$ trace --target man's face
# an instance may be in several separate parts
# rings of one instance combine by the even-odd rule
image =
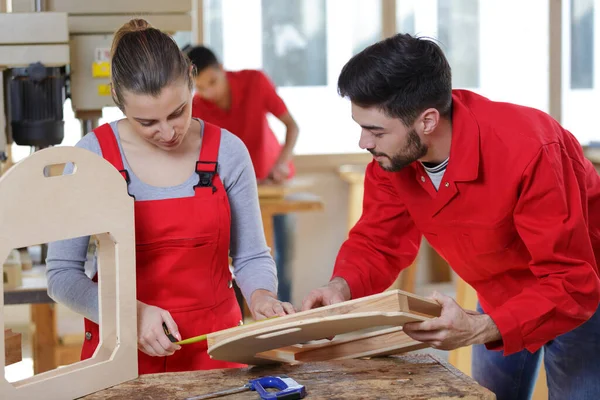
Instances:
[[[385,171],[396,172],[426,155],[428,148],[414,126],[406,127],[399,118],[390,118],[377,108],[365,108],[352,104],[352,118],[362,127],[359,146],[373,154],[374,158]]]
[[[228,86],[227,85],[227,78],[224,70],[219,66],[210,66],[199,72],[195,79],[195,84],[196,92],[203,98],[213,103],[217,103],[223,100],[227,95]]]

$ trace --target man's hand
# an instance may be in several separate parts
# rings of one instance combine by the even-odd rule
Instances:
[[[294,314],[295,310],[292,304],[279,301],[274,294],[266,290],[259,289],[252,292],[250,303],[250,310],[254,319],[259,320],[276,316],[284,316],[287,314]]]
[[[497,326],[487,314],[482,314],[462,308],[450,297],[435,292],[431,298],[442,306],[441,316],[421,322],[414,322],[406,323],[403,327],[403,331],[414,340],[427,343],[434,348],[444,350],[450,350],[475,344],[483,344],[499,340],[501,336]]]
[[[351,297],[350,289],[346,281],[341,278],[335,278],[330,281],[328,285],[311,291],[305,298],[302,305],[302,312],[310,309],[334,304],[349,300]]]
[[[177,350],[181,349],[181,346],[172,343],[166,335],[163,329],[162,323],[164,322],[169,330],[177,340],[181,340],[181,335],[179,334],[177,325],[168,311],[137,301],[138,327],[138,346],[139,350],[150,356],[170,356]]]
[[[283,182],[289,177],[290,171],[287,163],[278,162],[274,165],[269,174],[269,179],[273,182],[278,184]]]

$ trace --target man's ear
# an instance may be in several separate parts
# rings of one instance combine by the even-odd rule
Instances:
[[[436,129],[439,124],[440,120],[440,114],[438,110],[434,108],[429,108],[422,113],[419,120],[422,125],[422,129],[423,134],[427,135],[432,133]]]

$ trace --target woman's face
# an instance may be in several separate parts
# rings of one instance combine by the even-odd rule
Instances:
[[[152,144],[166,151],[170,151],[179,147],[188,131],[191,123],[192,103],[192,92],[184,79],[174,82],[163,88],[158,96],[139,94],[127,91],[123,92],[124,107],[123,111],[136,133]]]

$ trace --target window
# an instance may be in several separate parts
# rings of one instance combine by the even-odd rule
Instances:
[[[203,38],[205,43],[209,43],[212,51],[214,52],[218,59],[222,60],[223,56],[223,36],[222,15],[223,9],[222,4],[222,0],[203,0]]]
[[[401,1],[396,1],[396,32],[403,33],[416,34],[415,10],[416,4],[416,0],[408,0],[404,1],[400,0]]]
[[[360,129],[351,118],[349,102],[337,95],[337,80],[342,67],[353,55],[381,38],[381,2],[370,0],[222,0],[212,0],[207,12],[208,2],[205,0],[205,44],[220,54],[224,67],[229,70],[250,69],[262,69],[275,84],[280,95],[299,125],[300,135],[295,150],[295,154],[319,154],[364,152],[358,146]],[[268,120],[278,139],[283,143],[285,136],[285,128],[274,116],[269,116]]]
[[[450,63],[453,73],[453,87],[460,88],[476,88],[480,86],[479,77],[479,0],[438,0],[438,33],[437,37]]]
[[[323,86],[327,84],[327,52],[326,25],[327,13],[325,0],[262,0],[261,14],[262,20],[262,58],[263,70],[274,82],[278,86]]]
[[[365,0],[349,0],[347,3],[352,12],[352,17],[354,30],[352,30],[353,54],[357,54],[365,48],[382,39],[382,16],[381,1]]]
[[[570,64],[571,62],[570,84],[572,89],[592,89],[594,85],[594,0],[571,0],[570,5],[571,18],[570,29],[571,35],[570,39],[571,49]]]

